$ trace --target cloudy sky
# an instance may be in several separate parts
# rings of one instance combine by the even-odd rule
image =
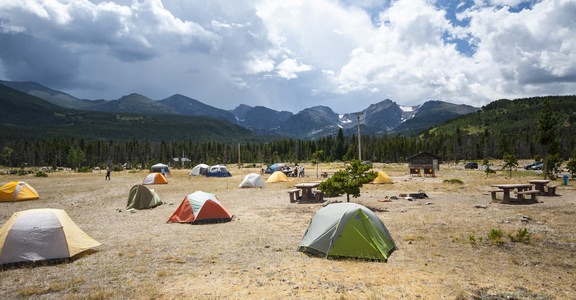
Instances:
[[[134,92],[159,100],[178,93],[219,108],[231,109],[240,104],[262,105],[275,109],[296,112],[315,105],[325,105],[340,113],[357,111],[387,98],[403,105],[416,105],[428,100],[441,100],[480,106],[497,99],[533,96],[576,94],[576,0],[551,0],[535,1],[507,0],[440,1],[416,0],[163,0],[1,0],[0,5],[0,80],[31,81],[87,99],[115,99]]]

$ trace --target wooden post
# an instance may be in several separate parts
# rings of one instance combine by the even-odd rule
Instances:
[[[360,112],[357,112],[357,125],[358,143],[358,160],[362,161],[361,160],[361,145],[360,128]]]

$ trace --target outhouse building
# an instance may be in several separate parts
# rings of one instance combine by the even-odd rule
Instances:
[[[440,158],[430,153],[426,152],[419,152],[419,153],[411,156],[407,158],[408,163],[411,176],[430,176],[435,177],[436,173],[439,169]]]

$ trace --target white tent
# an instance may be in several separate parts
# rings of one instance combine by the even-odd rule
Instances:
[[[193,176],[206,175],[208,172],[210,168],[211,167],[205,164],[198,164],[190,171],[189,175]]]
[[[243,180],[238,187],[242,188],[261,187],[265,187],[266,185],[264,179],[258,174],[254,173],[250,173],[245,176]]]

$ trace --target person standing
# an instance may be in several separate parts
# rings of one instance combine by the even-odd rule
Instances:
[[[111,171],[110,168],[108,168],[106,174],[105,180],[110,180]]]

